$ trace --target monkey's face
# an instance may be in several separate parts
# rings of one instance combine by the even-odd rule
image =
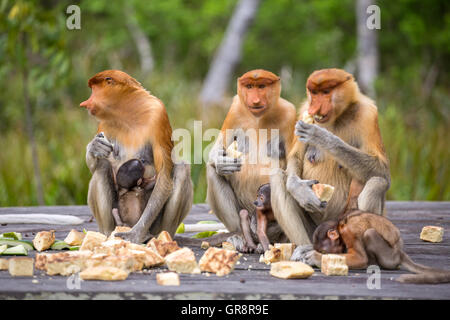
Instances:
[[[110,118],[117,118],[114,107],[120,105],[120,101],[127,98],[134,90],[143,88],[142,87],[139,82],[122,71],[116,70],[107,70],[99,73],[92,77],[88,82],[89,87],[92,89],[91,95],[88,100],[85,101],[80,104],[81,107],[85,107],[89,112],[89,113],[97,118],[102,120]]]
[[[258,192],[256,200],[255,199],[254,204],[258,210],[272,210],[270,198],[270,186],[271,185],[268,184],[261,186]]]
[[[254,70],[246,73],[238,79],[238,93],[241,101],[251,113],[253,116],[259,117],[266,113],[268,109],[277,102],[280,96],[280,88],[279,77],[272,73],[264,70]]]
[[[108,113],[109,102],[111,98],[105,94],[105,88],[101,85],[92,85],[92,91],[89,99],[81,103],[80,102],[80,106],[85,108],[88,110],[89,114],[99,119],[102,119],[106,117]]]
[[[313,117],[315,122],[319,124],[333,123],[335,120],[348,105],[352,99],[350,97],[350,92],[353,96],[353,92],[350,87],[346,85],[348,81],[353,79],[352,76],[343,70],[335,69],[325,69],[314,72],[309,78],[306,85],[309,104],[308,113]]]
[[[314,249],[319,252],[323,254],[340,254],[345,252],[345,246],[341,239],[339,232],[335,229],[331,229],[327,231],[326,237],[325,237],[314,243]]]

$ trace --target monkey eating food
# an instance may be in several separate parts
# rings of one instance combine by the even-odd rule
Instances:
[[[119,168],[130,159],[139,159],[144,167],[143,181],[156,176],[153,190],[140,189],[146,194],[139,206],[142,210],[132,221],[132,230],[115,234],[120,238],[140,244],[165,229],[173,236],[177,227],[188,213],[193,201],[193,191],[189,165],[183,162],[173,162],[171,153],[173,148],[172,130],[165,107],[161,100],[151,94],[135,79],[120,70],[106,70],[95,75],[87,82],[92,91],[90,98],[79,105],[85,108],[99,121],[97,134],[87,146],[86,155],[86,163],[92,174],[88,192],[88,204],[102,233],[109,235],[114,229],[116,225],[112,210],[119,200],[116,182]],[[129,186],[126,173],[124,181],[119,176],[119,184],[124,183],[125,187]],[[137,169],[137,173],[141,172],[139,163],[133,162]],[[131,209],[128,203],[125,209]],[[140,203],[133,200],[131,204]]]
[[[278,168],[271,176],[270,181],[272,189],[271,200],[275,218],[290,241],[297,245],[296,252],[300,253],[311,244],[312,235],[317,226],[324,221],[341,217],[354,208],[383,215],[385,205],[385,196],[390,184],[389,166],[378,123],[378,111],[375,103],[360,91],[357,83],[351,74],[341,69],[322,69],[312,73],[306,83],[307,100],[301,105],[299,121],[295,125],[296,141],[287,158],[287,167],[285,171]],[[317,180],[335,187],[333,196],[325,205],[312,189]]]
[[[400,236],[400,232],[394,224],[385,217],[372,213],[355,210],[342,219],[335,221],[331,220],[324,222],[318,226],[313,235],[313,243],[314,251],[307,252],[304,256],[305,262],[311,265],[321,266],[322,254],[339,254],[345,256],[347,265],[351,269],[363,269],[372,264],[377,264],[384,269],[404,269],[417,274],[405,274],[396,279],[400,282],[415,283],[439,283],[450,282],[450,271],[432,268],[415,263],[403,250],[403,242]]]
[[[294,128],[296,117],[296,111],[294,105],[280,97],[281,87],[281,82],[279,77],[271,72],[260,69],[247,72],[237,79],[237,93],[221,128],[221,132],[209,154],[209,160],[207,164],[207,201],[214,213],[230,232],[240,233],[241,229],[241,212],[246,213],[253,219],[256,215],[256,209],[253,202],[259,186],[269,182],[270,172],[273,168],[286,168],[286,159],[287,153],[294,141]],[[267,235],[272,242],[284,242],[285,237],[283,232],[276,222],[268,226]],[[235,246],[238,251],[246,252],[245,240],[239,234],[228,240]],[[231,145],[233,149],[228,149]]]

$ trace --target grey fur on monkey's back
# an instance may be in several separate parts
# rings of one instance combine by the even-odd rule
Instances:
[[[180,275],[181,286],[160,286],[156,284],[156,272],[165,271],[166,267],[156,268],[147,273],[132,273],[127,280],[114,282],[82,281],[79,289],[74,290],[67,287],[67,277],[57,276],[49,277],[39,270],[35,270],[36,278],[22,277],[14,278],[10,276],[8,271],[0,271],[0,298],[29,299],[71,298],[78,299],[110,298],[121,299],[308,299],[450,299],[450,284],[420,285],[399,283],[393,280],[406,272],[402,270],[381,270],[381,290],[369,289],[367,285],[369,277],[374,275],[363,270],[351,270],[348,277],[340,277],[324,276],[317,267],[313,276],[307,279],[282,280],[269,275],[270,266],[258,262],[259,254],[244,254],[233,272],[224,277],[197,275]],[[387,216],[400,229],[406,252],[415,262],[441,269],[450,269],[450,202],[387,202]],[[22,232],[24,238],[30,240],[34,238],[33,232],[56,229],[56,239],[63,239],[72,228],[79,230],[98,230],[95,220],[90,221],[92,216],[87,206],[61,206],[59,207],[46,207],[0,208],[0,214],[29,213],[68,214],[82,218],[85,222],[81,225],[42,225],[20,224],[0,226],[0,233],[12,231]],[[443,226],[445,231],[442,243],[428,243],[419,239],[421,228],[426,225]],[[214,215],[208,214],[209,208],[206,204],[195,204],[184,222],[190,224],[205,220],[218,220]],[[197,247],[190,246],[194,251],[198,261],[205,251]],[[36,251],[30,251],[29,256],[34,258]],[[179,234],[176,238],[188,236],[190,234]],[[38,283],[30,283],[36,279]]]

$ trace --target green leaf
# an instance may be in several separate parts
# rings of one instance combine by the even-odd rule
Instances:
[[[191,237],[194,238],[199,239],[209,237],[217,233],[216,231],[203,231],[205,232],[201,232],[194,235]]]
[[[26,256],[28,253],[26,248],[22,245],[18,245],[7,249],[2,252],[2,255],[22,255]]]
[[[10,238],[16,240],[22,240],[22,236],[21,233],[15,232],[6,232],[8,233],[3,233],[1,236],[5,238]]]
[[[32,241],[26,240],[16,240],[9,238],[0,238],[0,245],[16,246],[21,245],[26,249],[29,250],[33,250],[34,248]]]
[[[181,223],[178,227],[176,231],[176,234],[180,233],[184,233],[185,231],[185,227],[184,223]]]

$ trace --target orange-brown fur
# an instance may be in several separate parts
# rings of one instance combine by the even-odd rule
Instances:
[[[146,217],[140,221],[139,227],[133,228],[133,236],[129,240],[139,242],[144,241],[144,236],[149,230],[171,196],[174,187],[173,176],[174,166],[171,157],[173,145],[171,138],[172,131],[166,110],[162,102],[143,88],[140,83],[122,71],[114,70],[107,70],[97,74],[90,79],[88,83],[92,90],[91,98],[79,105],[87,108],[92,115],[99,121],[97,133],[103,132],[106,137],[113,145],[113,150],[106,159],[111,165],[113,181],[119,167],[128,160],[140,156],[146,159],[144,179],[148,179],[156,175],[156,181],[154,189],[150,196],[144,211],[138,214]],[[102,232],[110,233],[114,225],[107,216],[107,212],[116,198],[112,187],[105,188],[109,182],[108,174],[95,172],[96,161],[94,156],[88,153],[87,158],[88,165],[93,174],[90,185],[88,200]],[[161,225],[173,234],[179,222],[178,218],[183,218],[192,199],[188,199],[192,194],[189,172],[189,165],[178,169],[183,176],[179,183],[186,183],[185,192],[186,199],[185,204],[176,204],[174,199],[169,206],[171,212],[157,222]],[[107,164],[100,158],[103,162],[103,168]],[[177,190],[176,197],[181,196]],[[184,210],[182,214],[176,210]],[[148,198],[148,193],[142,197]],[[155,231],[160,227],[155,227]]]
[[[260,141],[260,129],[267,129],[268,139],[270,141],[271,129],[278,129],[280,137],[284,139],[286,150],[290,149],[294,138],[293,129],[295,122],[295,109],[291,103],[280,97],[281,90],[279,80],[274,79],[276,76],[269,72],[262,70],[257,70],[257,73],[261,79],[250,77],[255,71],[250,71],[238,79],[238,95],[234,97],[232,104],[221,129],[224,138],[223,142],[225,150],[233,141],[232,136],[226,136],[226,129],[242,129],[246,131],[250,129],[256,129],[256,142]],[[270,168],[269,162],[265,163],[260,163],[269,160],[260,154],[259,163],[253,164],[244,161],[241,170],[229,177],[233,189],[237,195],[244,199],[243,204],[247,209],[252,208],[252,202],[259,186],[269,182],[269,175],[261,175],[261,167]],[[256,117],[252,115],[247,106],[245,99],[247,89],[241,85],[241,81],[258,82],[265,79],[265,77],[275,82],[265,87],[264,93],[267,97],[270,105],[262,117]],[[285,168],[286,164],[285,159],[280,159],[280,167]]]
[[[255,207],[253,202],[259,186],[269,182],[269,174],[271,166],[271,158],[264,151],[266,146],[260,145],[260,129],[267,129],[267,140],[271,140],[271,129],[277,129],[279,133],[279,138],[283,142],[285,150],[284,156],[279,158],[279,166],[285,169],[287,152],[291,147],[294,137],[293,131],[296,118],[296,111],[294,105],[280,97],[281,86],[279,77],[272,73],[264,70],[259,69],[247,72],[237,80],[237,94],[234,98],[221,130],[221,136],[213,148],[225,150],[234,140],[233,134],[242,129],[244,133],[250,129],[254,129],[255,136],[248,136],[250,145],[257,145],[258,163],[249,163],[250,157],[255,157],[254,153],[244,153],[241,169],[231,174],[222,176],[217,174],[214,167],[209,163],[207,170],[208,180],[208,202],[216,214],[230,231],[238,231],[240,228],[239,211],[246,208],[252,217],[255,213]],[[227,189],[227,196],[223,195],[223,188]],[[262,168],[267,169],[267,174],[262,174]],[[232,134],[227,135],[227,130],[232,130]]]
[[[319,266],[321,265],[322,255],[328,253],[340,254],[346,258],[346,263],[350,269],[362,269],[367,267],[372,264],[378,264],[380,267],[388,269],[396,269],[400,267],[409,271],[416,273],[415,275],[407,274],[403,275],[395,280],[402,282],[421,283],[437,283],[450,282],[450,271],[437,269],[418,264],[412,261],[410,257],[403,251],[403,242],[401,238],[400,232],[394,224],[386,218],[377,214],[355,210],[343,218],[338,221],[326,221],[318,227],[313,237],[315,250],[310,253],[306,259],[307,263]]]
[[[300,121],[302,113],[312,108],[317,112],[324,109],[332,113],[331,120],[324,124],[319,124],[349,144],[354,146],[363,151],[378,158],[381,163],[388,167],[388,163],[378,124],[378,115],[377,108],[372,100],[360,93],[351,75],[338,69],[326,69],[314,72],[308,79],[307,87],[308,100],[303,103],[300,109]],[[358,177],[355,177],[350,168],[342,168],[336,160],[326,154],[324,161],[312,165],[305,157],[306,145],[296,139],[294,146],[288,157],[288,167],[291,173],[295,173],[303,179],[315,179],[322,183],[330,184],[336,188],[332,198],[327,205],[326,211],[322,221],[335,217],[337,213],[343,213],[350,202],[350,198],[356,198],[362,189]],[[318,88],[330,87],[322,83],[331,84],[335,87],[329,93],[337,95],[342,103],[331,105],[324,102],[325,99],[319,101],[323,108],[317,108],[309,92],[310,88]],[[353,193],[349,192],[353,179]],[[328,101],[331,102],[331,96]]]

